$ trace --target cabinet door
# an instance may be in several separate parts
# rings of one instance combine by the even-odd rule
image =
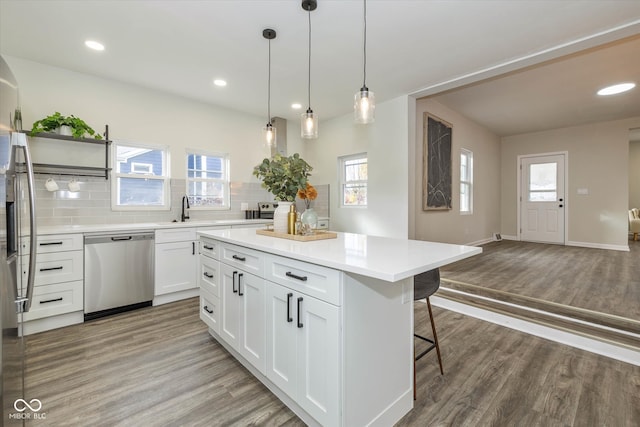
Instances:
[[[220,337],[234,348],[238,348],[240,325],[240,301],[238,295],[237,279],[238,274],[238,270],[227,265],[221,263],[220,268],[220,292],[221,314]]]
[[[314,298],[299,294],[295,299],[298,336],[297,352],[298,358],[298,392],[297,403],[323,425],[339,425],[339,403],[341,398],[339,383],[340,374],[339,353],[341,332],[339,326],[339,307],[327,303]]]
[[[298,331],[296,326],[295,299],[296,293],[285,287],[266,281],[267,291],[267,358],[266,377],[283,391],[295,400],[297,383],[297,355],[296,342]]]
[[[197,286],[196,276],[197,268],[196,241],[187,241],[183,242],[155,244],[155,295],[161,295],[184,290],[196,288]]]
[[[266,364],[266,337],[266,324],[265,320],[266,296],[264,279],[249,273],[240,271],[237,278],[238,290],[238,296],[240,303],[241,320],[240,325],[241,331],[238,351],[254,366],[262,373],[265,374]]]

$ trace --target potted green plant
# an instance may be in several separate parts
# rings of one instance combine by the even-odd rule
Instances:
[[[71,135],[75,138],[83,138],[87,135],[92,136],[96,139],[102,139],[101,135],[93,130],[85,121],[72,115],[70,116],[65,116],[58,112],[55,113],[35,122],[32,127],[31,134],[36,135],[42,132],[56,132],[67,125],[71,131]]]
[[[258,165],[254,168],[253,175],[262,180],[262,187],[266,189],[273,194],[275,199],[279,201],[278,206],[274,214],[274,231],[287,233],[287,217],[290,207],[293,203],[299,190],[306,189],[307,181],[313,168],[296,153],[291,156],[287,157],[277,154],[270,159],[266,158]]]

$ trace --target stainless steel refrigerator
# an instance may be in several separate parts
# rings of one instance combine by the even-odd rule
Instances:
[[[42,410],[42,403],[34,396],[28,396],[25,389],[25,342],[19,331],[22,315],[30,309],[34,283],[37,238],[36,227],[33,172],[26,135],[16,131],[21,129],[21,117],[18,96],[18,85],[9,67],[0,55],[0,226],[0,320],[2,324],[2,331],[0,351],[1,367],[0,375],[2,386],[2,416],[0,426],[24,425],[26,421],[38,418],[38,412]],[[20,271],[20,255],[30,255],[26,281]],[[30,244],[24,253],[20,253],[20,237],[30,235]]]

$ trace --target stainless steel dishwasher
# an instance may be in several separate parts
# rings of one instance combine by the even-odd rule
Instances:
[[[84,282],[85,286],[84,303],[85,321],[108,315],[151,305],[154,293],[154,234],[147,232],[142,233],[85,235],[84,242]]]

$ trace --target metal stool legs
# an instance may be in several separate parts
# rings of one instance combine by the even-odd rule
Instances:
[[[432,344],[428,348],[419,354],[420,355],[415,356],[415,344],[414,347],[414,400],[416,400],[416,377],[415,362],[435,348],[437,353],[438,360],[441,374],[443,375],[443,368],[441,356],[434,320],[430,303],[428,296],[426,299],[427,306],[429,313],[430,321],[433,334],[433,340],[419,335],[414,333],[414,337],[418,338]]]

